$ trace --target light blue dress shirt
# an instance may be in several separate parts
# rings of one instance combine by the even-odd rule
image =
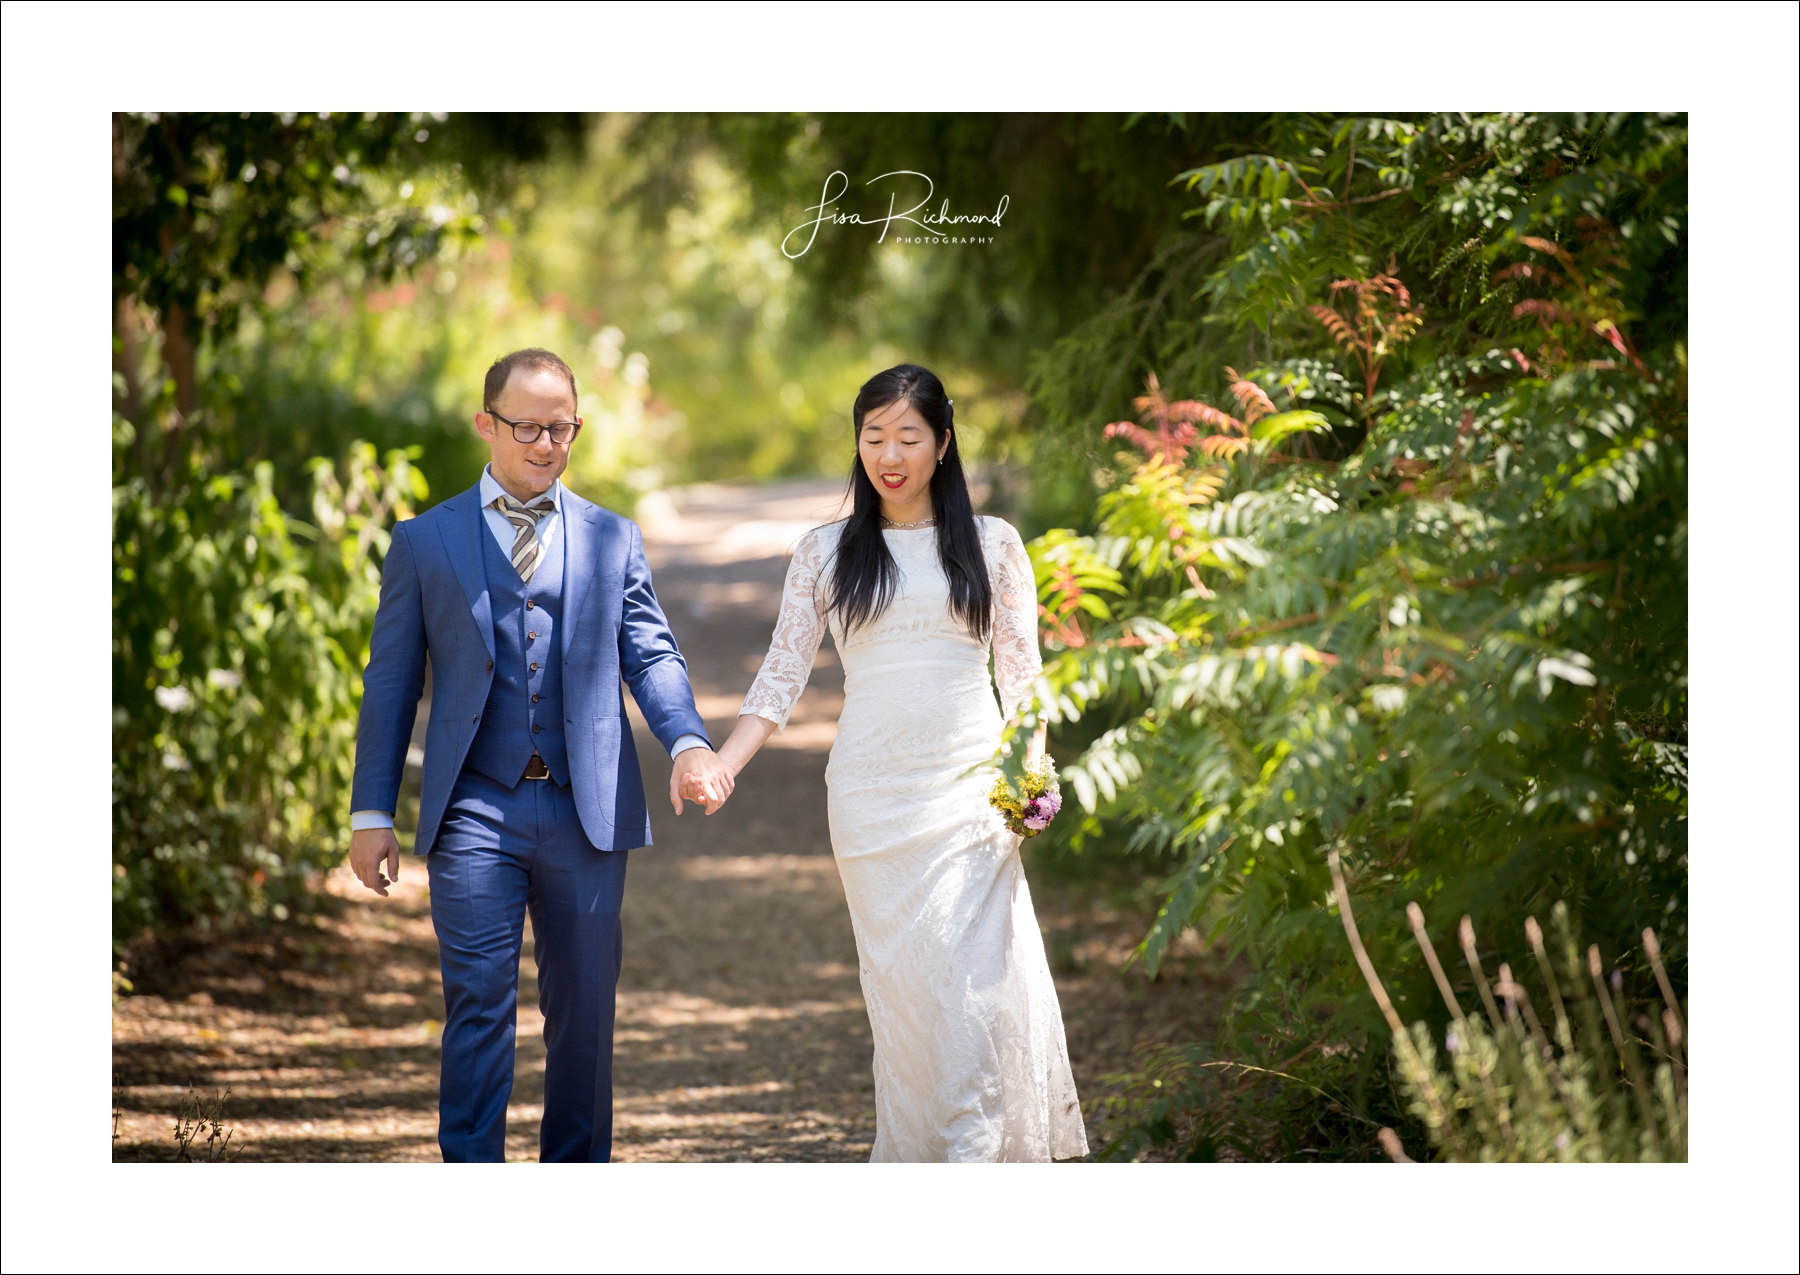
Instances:
[[[489,466],[484,469],[479,483],[484,519],[504,555],[510,560],[516,537],[516,529],[494,505],[495,501],[507,493],[493,477]],[[542,554],[560,551],[561,506],[563,486],[558,479],[548,491],[555,509],[538,520],[534,532]],[[351,831],[393,827],[393,812],[375,810],[352,811]],[[669,752],[672,758],[691,748],[708,746],[704,738],[689,733],[678,738]]]

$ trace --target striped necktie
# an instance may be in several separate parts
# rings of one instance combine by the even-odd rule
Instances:
[[[499,511],[516,530],[515,540],[510,554],[512,564],[524,582],[529,583],[541,559],[541,547],[536,535],[536,526],[541,519],[555,512],[554,501],[548,493],[525,504],[503,493],[493,501],[491,507]]]

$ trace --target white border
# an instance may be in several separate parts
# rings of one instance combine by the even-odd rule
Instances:
[[[45,5],[5,5],[0,349],[9,408],[3,455],[3,907],[4,1265],[9,1269],[533,1269],[748,1270],[1423,1268],[1454,1252],[1458,1267],[1794,1269],[1796,1262],[1796,665],[1796,175],[1796,10],[1793,5],[1071,5],[749,6]],[[1695,1164],[1664,1170],[1457,1170],[1400,1177],[1392,1166],[1112,1167],[970,1171],[836,1166],[611,1166],[600,1175],[394,1166],[244,1166],[208,1176],[107,1163],[108,1011],[109,464],[101,389],[108,345],[109,111],[148,108],[1095,110],[1339,109],[1440,101],[1491,107],[1689,109],[1693,124],[1692,383],[1699,425],[1691,455],[1694,870]]]

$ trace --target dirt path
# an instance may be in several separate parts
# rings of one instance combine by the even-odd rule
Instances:
[[[615,1062],[617,1160],[866,1160],[874,1131],[868,1022],[858,985],[854,944],[826,829],[823,772],[842,698],[842,671],[828,643],[789,727],[756,758],[730,804],[716,815],[675,818],[664,800],[669,762],[633,710],[657,845],[631,854]],[[168,1158],[170,1115],[188,1087],[231,1088],[227,1116],[247,1144],[245,1160],[436,1160],[435,1109],[442,999],[422,866],[409,859],[396,897],[375,901],[341,870],[330,886],[344,901],[331,917],[220,941],[177,943],[139,954],[114,1017],[118,1160]],[[645,535],[659,594],[688,660],[698,704],[717,740],[728,732],[772,629],[788,545],[836,510],[837,488],[821,483],[756,488],[695,487],[644,513]],[[1211,1035],[1229,979],[1213,958],[1188,949],[1156,984],[1118,970],[1148,918],[1108,907],[1033,870],[1029,873],[1057,976],[1077,1083],[1085,1097],[1097,1092],[1097,1075],[1129,1066],[1134,1043]],[[529,955],[522,968],[517,1076],[509,1117],[508,1158],[535,1159],[543,1076],[542,1025]]]

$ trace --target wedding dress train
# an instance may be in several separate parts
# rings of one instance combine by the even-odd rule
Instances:
[[[1002,520],[977,519],[994,601],[992,642],[977,641],[951,614],[933,528],[884,532],[901,577],[893,601],[878,618],[847,634],[823,601],[841,522],[804,536],[787,571],[781,610],[768,655],[742,707],[782,727],[803,689],[828,623],[845,670],[845,701],[826,773],[831,838],[851,914],[875,1048],[873,1068],[878,1125],[871,1161],[1042,1161],[1084,1156],[1088,1146],[1068,1059],[1060,1010],[1020,860],[1019,842],[985,800],[993,772],[969,772],[996,752],[1003,719],[1028,693],[1039,669],[1035,588],[1030,564],[1016,530]]]

